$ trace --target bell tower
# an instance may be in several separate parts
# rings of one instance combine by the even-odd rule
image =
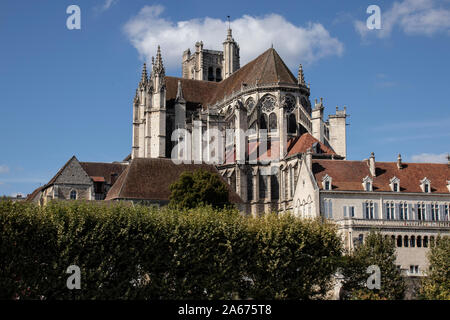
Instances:
[[[222,78],[224,79],[228,78],[231,74],[240,68],[239,45],[235,41],[232,36],[232,31],[230,27],[230,23],[229,19],[230,17],[228,15],[228,26],[227,37],[223,43],[224,50],[223,51],[223,65]]]

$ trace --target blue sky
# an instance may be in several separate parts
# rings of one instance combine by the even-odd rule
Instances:
[[[348,159],[366,159],[373,150],[378,161],[395,161],[399,152],[405,161],[444,161],[444,154],[450,151],[450,104],[449,100],[450,42],[450,0],[415,0],[383,1],[278,1],[275,6],[273,1],[159,1],[90,0],[86,1],[7,1],[0,1],[0,133],[2,137],[0,151],[0,194],[30,193],[35,188],[47,182],[73,154],[83,161],[121,161],[131,150],[132,101],[139,78],[142,63],[156,53],[156,44],[160,42],[167,75],[180,76],[182,50],[194,46],[195,40],[203,40],[205,48],[218,49],[226,33],[226,16],[230,15],[234,38],[240,43],[242,64],[273,45],[296,75],[299,62],[303,63],[306,81],[311,83],[311,99],[324,97],[326,115],[334,112],[336,105],[348,107]],[[365,30],[366,7],[375,3],[381,8],[382,30]],[[76,3],[81,9],[81,30],[67,30],[66,25],[66,7]]]

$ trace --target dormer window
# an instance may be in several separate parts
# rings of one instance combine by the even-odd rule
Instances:
[[[363,183],[362,183],[364,190],[368,192],[373,191],[373,181],[370,177],[366,176],[363,180]]]
[[[425,177],[424,179],[420,181],[421,183],[421,188],[424,193],[430,193],[431,191],[431,183],[429,179]]]
[[[447,187],[450,193],[450,180],[448,181],[447,182]]]
[[[395,192],[400,192],[400,179],[396,178],[398,177],[393,177],[390,181],[390,186],[392,191]]]
[[[322,181],[324,191],[325,190],[332,190],[332,178],[327,174],[323,177]]]

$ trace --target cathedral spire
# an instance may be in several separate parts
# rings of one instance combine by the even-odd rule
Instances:
[[[184,98],[183,97],[181,81],[179,79],[178,83],[176,99],[176,101],[181,103],[185,102]]]
[[[161,75],[164,75],[165,73],[161,53],[160,47],[158,44],[157,54],[153,64],[153,73]]]
[[[144,62],[142,71],[140,84],[145,84],[148,80],[148,76],[146,67],[146,63]]]
[[[306,85],[305,81],[304,76],[302,65],[302,64],[299,65],[298,76],[298,84],[301,85],[305,86]]]

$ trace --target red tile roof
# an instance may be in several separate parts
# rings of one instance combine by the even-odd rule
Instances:
[[[299,137],[294,138],[289,140],[287,143],[288,156],[294,155],[300,153],[306,153],[307,149],[311,148],[316,142],[318,150],[313,150],[313,153],[319,153],[323,154],[336,155],[333,149],[320,142],[309,133],[305,133]]]
[[[363,179],[368,176],[373,179],[373,191],[386,191],[391,192],[390,181],[394,176],[400,179],[400,191],[417,193],[422,192],[420,185],[420,181],[426,177],[431,181],[431,191],[437,193],[449,193],[447,186],[447,181],[450,180],[450,169],[448,164],[414,163],[403,163],[403,169],[398,169],[396,162],[376,162],[376,176],[372,177],[369,170],[368,161],[328,160],[313,160],[312,168],[315,177],[320,189],[323,189],[322,183],[322,179],[327,173],[332,179],[332,190],[341,191],[363,191]]]

